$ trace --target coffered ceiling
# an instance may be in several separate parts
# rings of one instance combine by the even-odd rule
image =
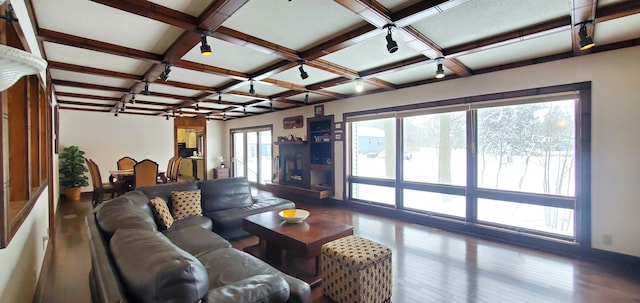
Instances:
[[[207,0],[29,0],[36,22],[36,31],[48,62],[55,94],[61,109],[164,116],[168,115],[205,116],[212,119],[232,119],[348,98],[360,94],[368,94],[554,60],[636,45],[640,42],[640,0],[462,0],[440,1],[392,0],[229,0],[225,1]],[[586,52],[578,49],[579,24],[592,19],[586,30],[597,45]],[[398,43],[398,52],[387,52],[387,24],[392,24],[392,38]],[[203,31],[212,50],[212,56],[200,55],[201,35]],[[435,79],[438,57],[442,59],[446,78]],[[303,68],[310,76],[301,79],[299,60],[304,60]],[[356,92],[355,83],[362,80],[363,92]],[[170,66],[167,81],[159,77]],[[148,81],[148,95],[143,92]]]

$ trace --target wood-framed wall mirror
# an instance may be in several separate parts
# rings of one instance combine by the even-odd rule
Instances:
[[[176,117],[174,120],[174,154],[182,157],[178,178],[180,181],[207,180],[207,148],[206,119],[201,117]]]

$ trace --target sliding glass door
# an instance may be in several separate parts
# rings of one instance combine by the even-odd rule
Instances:
[[[263,184],[271,181],[272,169],[272,131],[270,127],[261,127],[246,129],[241,129],[231,130],[233,145],[232,155],[233,153],[233,168],[234,176],[238,177],[243,176],[253,183],[259,183]]]

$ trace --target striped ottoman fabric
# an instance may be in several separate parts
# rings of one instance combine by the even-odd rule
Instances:
[[[321,260],[322,286],[324,295],[339,303],[358,303],[362,302],[371,303],[383,302],[391,297],[392,279],[391,250],[383,245],[361,237],[352,235],[322,245]]]

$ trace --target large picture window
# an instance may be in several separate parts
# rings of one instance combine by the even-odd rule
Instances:
[[[578,188],[585,188],[589,183],[588,158],[590,143],[588,137],[580,134],[590,134],[590,85],[586,83],[475,97],[387,109],[374,115],[369,112],[345,114],[347,134],[347,150],[346,193],[349,200],[420,214],[431,223],[449,226],[458,220],[461,229],[473,228],[508,234],[515,232],[537,239],[550,238],[576,243],[590,239],[588,209],[590,204],[588,191],[577,195]],[[475,99],[483,101],[468,102]]]
[[[477,141],[478,167],[477,175],[478,187],[524,192],[570,196],[574,196],[575,152],[575,116],[574,99],[550,102],[491,107],[478,109]]]

